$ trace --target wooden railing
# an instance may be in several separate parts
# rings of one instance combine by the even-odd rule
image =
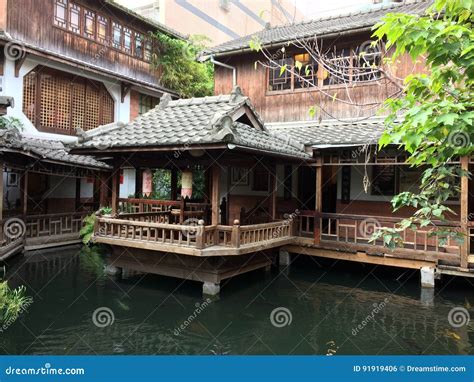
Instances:
[[[163,223],[167,224],[170,223],[170,211],[158,211],[160,212],[155,212],[133,213],[123,213],[119,215],[119,218],[122,219],[134,221],[150,222],[159,223]]]
[[[74,213],[64,213],[26,216],[26,229],[25,236],[26,240],[44,238],[48,240],[54,237],[67,236],[65,235],[77,236],[82,227],[84,217],[90,213],[88,212],[78,212]]]
[[[25,225],[23,220],[21,216],[14,216],[0,220],[0,258],[16,251],[22,248],[24,244]]]
[[[392,228],[403,219],[402,218],[390,217],[355,215],[350,215],[334,213],[318,213],[311,211],[302,211],[299,217],[299,236],[308,237],[314,237],[316,245],[327,246],[345,250],[356,250],[379,252],[389,252],[382,240],[371,241],[372,234],[384,227]],[[453,238],[448,238],[446,244],[441,245],[431,226],[415,230],[407,229],[401,232],[401,247],[395,249],[393,253],[447,254],[450,259],[459,258],[460,252],[460,244]],[[436,221],[435,225],[439,228],[459,229],[460,223],[452,221],[446,222]]]
[[[131,241],[139,241],[143,243],[169,244],[200,249],[216,246],[220,246],[232,248],[239,248],[265,242],[270,242],[291,237],[292,233],[291,225],[285,221],[245,226],[236,224],[232,226],[216,225],[205,225],[202,219],[198,225],[183,225],[144,221],[99,217],[93,234],[96,239],[104,238]]]
[[[183,223],[187,219],[202,219],[209,220],[208,217],[210,209],[210,205],[207,203],[197,203],[185,198],[178,201],[168,200],[141,199],[119,198],[119,208],[120,216],[127,214],[137,214],[159,212],[169,212],[170,216],[168,220],[171,223]]]

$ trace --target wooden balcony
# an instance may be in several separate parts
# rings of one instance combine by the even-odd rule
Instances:
[[[196,256],[229,256],[245,254],[281,246],[292,242],[294,238],[292,225],[287,221],[282,221],[244,226],[240,226],[237,220],[233,226],[221,225],[205,225],[202,219],[195,224],[169,224],[170,211],[160,211],[134,214],[122,214],[117,218],[102,217],[98,218],[94,232],[94,241],[98,243],[135,248]]]
[[[363,253],[373,257],[431,262],[442,266],[459,268],[461,264],[461,244],[454,239],[448,238],[446,243],[442,244],[434,234],[436,228],[430,227],[419,228],[415,230],[407,229],[401,233],[402,241],[401,246],[391,250],[387,248],[381,240],[374,242],[370,240],[372,233],[385,227],[392,228],[403,219],[401,218],[378,216],[352,215],[333,213],[323,213],[319,214],[312,211],[302,211],[299,217],[298,235],[299,237],[298,244],[305,246],[329,250],[333,250],[356,254]],[[451,221],[447,222],[435,222],[437,228],[449,228],[455,230],[459,230],[461,226],[460,222]],[[471,229],[471,237],[474,237],[474,229]]]

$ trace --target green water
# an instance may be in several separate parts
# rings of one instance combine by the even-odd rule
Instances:
[[[474,321],[455,329],[448,322],[449,311],[457,307],[467,308],[474,319],[474,287],[468,280],[443,279],[433,295],[421,293],[417,272],[402,270],[386,270],[353,264],[345,265],[317,261],[311,258],[298,258],[289,271],[281,272],[276,268],[270,272],[258,271],[223,282],[220,299],[207,303],[201,294],[201,284],[152,275],[139,275],[118,281],[103,274],[104,260],[101,254],[80,252],[78,248],[56,250],[19,259],[7,268],[6,276],[12,286],[24,284],[35,302],[21,318],[0,334],[0,353],[8,354],[329,354],[474,354]],[[112,312],[114,320],[99,321],[109,326],[99,327],[93,321],[94,310],[105,308]],[[270,319],[273,310],[284,310],[287,325],[276,327]]]

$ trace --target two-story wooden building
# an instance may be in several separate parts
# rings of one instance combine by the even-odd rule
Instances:
[[[370,242],[371,234],[382,227],[392,227],[414,211],[407,210],[392,213],[390,200],[397,192],[416,189],[420,171],[406,165],[406,154],[393,146],[377,152],[377,141],[384,129],[383,117],[375,116],[383,101],[397,92],[404,77],[410,73],[425,70],[422,62],[411,62],[407,56],[391,66],[385,63],[383,56],[391,53],[383,50],[365,52],[365,65],[360,65],[361,47],[368,47],[372,28],[388,12],[406,12],[422,15],[431,2],[416,1],[375,7],[369,11],[267,29],[259,33],[222,44],[205,53],[206,57],[212,56],[216,71],[215,84],[216,94],[227,94],[207,98],[172,101],[165,99],[154,109],[126,125],[111,125],[86,133],[73,151],[78,154],[97,155],[99,149],[110,157],[110,164],[115,168],[111,202],[113,216],[99,218],[95,230],[95,241],[112,245],[114,249],[113,265],[189,279],[203,281],[205,293],[217,293],[221,280],[253,269],[269,266],[271,248],[280,250],[280,264],[288,265],[291,253],[422,270],[422,285],[434,286],[435,273],[474,276],[470,242],[473,228],[468,216],[474,207],[468,196],[469,180],[463,177],[460,196],[449,203],[456,214],[447,222],[436,222],[436,226],[404,230],[400,249],[389,250],[380,242]],[[171,200],[153,200],[118,198],[119,168],[130,161],[137,167],[142,163],[171,171]],[[185,182],[190,186],[190,169],[196,166],[204,172],[207,185],[203,200],[186,200]],[[433,234],[440,225],[446,225],[463,233],[466,239],[461,245],[453,240],[441,244]],[[319,61],[305,48],[309,42],[327,47],[324,60]],[[176,171],[184,173],[180,199],[176,192]],[[457,164],[472,171],[472,158],[460,158]],[[261,47],[259,53],[251,50],[256,40]],[[130,248],[134,254],[133,258],[127,255]],[[315,117],[310,110],[317,107]]]
[[[111,1],[67,0],[1,0],[0,5],[0,98],[7,117],[17,120],[16,125],[21,127],[20,134],[13,130],[2,133],[0,152],[1,184],[0,217],[23,216],[38,216],[36,220],[30,217],[27,223],[27,235],[54,236],[59,232],[69,233],[73,224],[76,241],[81,219],[76,214],[83,216],[85,211],[98,206],[98,193],[99,175],[111,168],[88,157],[69,156],[67,145],[77,141],[77,132],[92,130],[100,126],[118,122],[127,122],[154,107],[163,94],[177,95],[160,84],[160,71],[151,63],[157,51],[150,34],[159,31],[173,37],[183,38],[180,34],[160,24],[147,19]],[[122,192],[127,195],[134,192],[136,168],[124,168],[122,175]],[[30,233],[34,224],[41,227]]]

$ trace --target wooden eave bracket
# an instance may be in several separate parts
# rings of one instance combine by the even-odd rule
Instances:
[[[121,85],[121,103],[124,103],[125,98],[128,93],[130,92],[132,85],[128,84],[126,84],[122,82]]]
[[[27,57],[27,53],[25,52],[24,54],[20,55],[20,57],[16,60],[15,61],[14,67],[15,77],[18,78],[19,76],[20,70]]]

